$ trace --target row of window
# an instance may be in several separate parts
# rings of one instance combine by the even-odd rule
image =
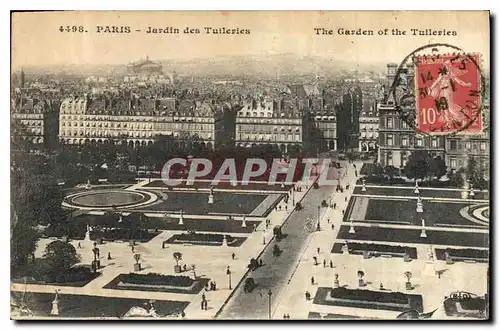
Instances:
[[[455,150],[462,149],[463,147],[467,150],[477,149],[478,145],[477,141],[473,143],[470,141],[459,141],[463,143],[461,143],[460,144],[458,140],[449,140],[449,149],[451,150]],[[479,141],[479,149],[482,151],[486,151],[487,147],[487,143],[485,141],[481,141],[480,143]]]
[[[185,121],[208,122],[213,122],[215,118],[211,117],[203,117],[181,116],[171,117],[159,116],[153,116],[141,117],[133,116],[129,117],[125,116],[116,117],[110,116],[81,116],[61,115],[60,117],[61,121],[70,120],[79,120],[102,121],[120,121],[124,122],[139,121],[143,121],[147,122],[172,120],[173,121]]]
[[[152,137],[160,133],[158,132],[127,132],[105,131],[65,131],[60,134],[62,136],[77,136],[84,137],[88,136],[97,137],[105,137],[109,136],[116,137],[124,135],[132,137]],[[198,134],[201,138],[208,139],[212,139],[212,133],[196,132],[192,132]]]
[[[385,128],[391,129],[395,128],[394,121],[395,123],[394,118],[390,117],[388,117],[387,116],[385,125],[386,124]],[[406,121],[402,120],[401,121],[401,126],[399,126],[403,129],[405,129],[409,128],[409,127]]]
[[[165,126],[161,124],[157,125],[149,124],[120,123],[110,122],[112,123],[104,122],[78,122],[68,123],[62,122],[60,127],[83,127],[106,128],[117,128],[140,129],[149,130],[154,129],[158,129],[158,126],[174,129],[197,130],[205,130],[209,131],[214,129],[214,124],[199,124],[195,123],[181,124],[174,124],[170,123]]]
[[[251,125],[238,125],[237,127],[237,131],[242,132],[261,132],[266,133],[279,132],[283,132],[287,131],[290,132],[294,131],[296,132],[300,132],[301,128],[299,127],[290,126],[284,127],[273,126]]]
[[[297,141],[297,142],[301,141],[301,137],[300,134],[287,134],[283,133],[279,134],[248,134],[240,133],[239,136],[239,140],[242,141],[246,141],[244,140],[251,141]]]
[[[394,146],[394,138],[393,134],[386,134],[385,137],[386,146]],[[401,146],[409,146],[410,144],[410,140],[408,136],[404,135],[402,136],[401,137]],[[424,146],[424,142],[423,138],[419,137],[415,137],[415,145],[419,147],[423,147]],[[432,137],[431,140],[431,147],[435,148],[439,147],[439,141],[437,137]]]

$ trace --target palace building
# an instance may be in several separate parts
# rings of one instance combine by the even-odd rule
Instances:
[[[202,144],[211,149],[216,148],[217,135],[223,132],[222,118],[224,111],[232,106],[228,103],[217,103],[213,100],[178,99],[165,97],[153,99],[143,98],[131,98],[127,99],[102,97],[93,99],[87,96],[79,98],[68,98],[63,101],[60,108],[60,117],[59,136],[60,142],[68,144],[101,143],[126,143],[132,146],[152,144],[156,136],[163,135],[176,137],[183,132],[197,135],[203,140]]]

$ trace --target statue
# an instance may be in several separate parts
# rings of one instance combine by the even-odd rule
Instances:
[[[52,303],[51,315],[59,315],[59,308],[58,304],[59,302],[58,295],[59,289],[56,289],[55,292],[55,297]]]
[[[214,202],[213,188],[211,185],[210,189],[210,193],[208,197],[208,204],[213,204]]]

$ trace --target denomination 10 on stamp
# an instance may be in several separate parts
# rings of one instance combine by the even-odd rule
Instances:
[[[479,66],[480,56],[477,54],[469,55],[445,54],[447,55],[418,56],[416,63],[415,78],[416,93],[417,127],[419,132],[439,135],[448,134],[477,134],[482,132],[481,103],[481,74]]]

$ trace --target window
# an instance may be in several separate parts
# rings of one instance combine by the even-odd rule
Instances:
[[[402,146],[408,146],[408,137],[406,136],[402,136]]]
[[[450,140],[450,150],[456,150],[458,149],[458,145],[457,140]],[[456,160],[455,161],[456,163]]]
[[[480,150],[485,151],[486,149],[486,142],[480,142]]]
[[[388,153],[387,156],[387,164],[388,166],[392,166],[393,164],[393,158],[392,153]]]
[[[423,146],[423,142],[422,138],[418,137],[417,140],[417,145],[418,147],[422,147]]]
[[[465,148],[468,150],[471,149],[471,142],[467,141],[465,144]]]
[[[387,118],[387,128],[393,128],[393,118]]]
[[[432,147],[437,147],[438,145],[438,141],[436,137],[432,137],[431,144]]]
[[[402,120],[402,127],[403,129],[407,129],[408,127],[408,125],[406,121]]]
[[[389,134],[386,136],[387,146],[392,146],[393,144],[393,138],[392,134]]]
[[[450,157],[450,167],[454,169],[457,167],[457,162],[456,157]]]

